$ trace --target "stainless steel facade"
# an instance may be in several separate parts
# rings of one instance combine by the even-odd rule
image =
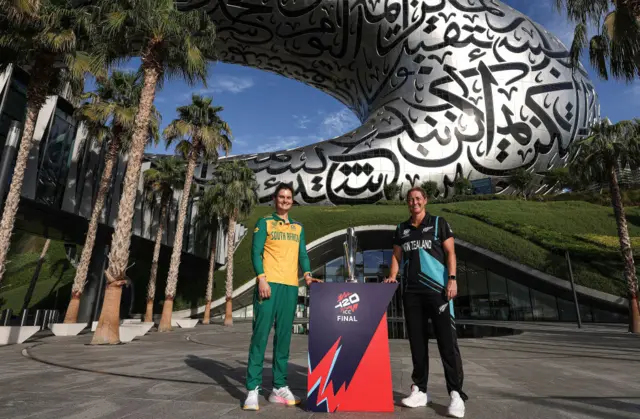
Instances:
[[[384,186],[395,183],[407,188],[429,180],[436,181],[446,195],[457,177],[492,178],[497,189],[509,192],[508,178],[518,167],[537,173],[565,164],[570,143],[587,133],[587,128],[599,115],[598,98],[583,68],[569,69],[567,48],[552,34],[514,9],[496,0],[319,0],[275,1],[187,0],[178,2],[183,10],[204,7],[218,27],[219,60],[274,72],[316,87],[340,100],[360,118],[362,126],[337,138],[299,148],[269,153],[235,156],[247,160],[259,178],[261,201],[266,202],[279,181],[293,184],[299,204],[364,203],[384,199]],[[543,189],[542,176],[535,176],[531,189]]]

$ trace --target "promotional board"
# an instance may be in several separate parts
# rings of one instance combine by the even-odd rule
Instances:
[[[312,284],[310,292],[308,379],[307,410],[317,412],[394,412],[386,312],[388,305],[399,284],[333,283]]]

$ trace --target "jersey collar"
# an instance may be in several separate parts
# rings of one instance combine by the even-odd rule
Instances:
[[[282,221],[284,224],[285,220],[278,216],[277,212],[273,212],[272,215],[272,217],[278,221]],[[288,224],[292,224],[294,221],[290,216],[288,219]]]
[[[431,219],[431,215],[428,211],[427,213],[426,211],[425,216],[422,220],[420,226],[422,226],[426,227],[430,225]],[[419,227],[414,227],[411,220],[411,215],[407,220],[406,222],[409,227],[412,228],[417,228]]]

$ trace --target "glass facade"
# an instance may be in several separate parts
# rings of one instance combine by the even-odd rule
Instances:
[[[23,125],[26,112],[26,76],[18,69],[14,69],[13,74],[6,92],[6,97],[0,118],[0,150],[3,150],[5,145],[11,122],[16,121]],[[0,95],[0,102],[2,99],[2,95]]]
[[[56,108],[40,142],[38,153],[38,171],[35,201],[60,208],[70,163],[73,144],[75,138],[77,122],[73,117],[73,106],[62,98],[58,98]],[[12,121],[19,121],[23,130],[26,111],[26,94],[28,75],[19,68],[14,68],[0,117],[0,150],[4,151],[8,133]]]
[[[44,140],[40,147],[38,179],[36,194],[36,201],[41,203],[60,208],[65,187],[65,183],[70,163],[72,148],[76,132],[76,122],[72,116],[73,109],[59,97],[49,130],[45,134]]]
[[[544,293],[497,274],[486,268],[478,266],[458,257],[457,266],[458,296],[455,301],[454,308],[457,319],[516,321],[558,321],[571,322],[576,321],[574,302]],[[391,261],[391,250],[370,250],[357,253],[356,262],[356,276],[360,282],[381,282],[388,274]],[[316,268],[313,272],[314,276],[328,282],[345,282],[344,257],[339,257]],[[580,308],[582,322],[627,322],[626,315],[601,310],[581,303]],[[400,276],[401,285],[389,306],[388,317],[390,322],[396,322],[398,327],[403,327],[402,296],[402,284],[405,279]],[[299,304],[299,311],[305,310],[306,297],[301,297]]]

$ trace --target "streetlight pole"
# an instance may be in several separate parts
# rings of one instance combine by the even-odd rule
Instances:
[[[578,328],[582,327],[581,317],[580,314],[579,305],[576,292],[570,257],[568,250],[566,250],[565,255],[568,267],[572,291],[575,307],[577,318]]]

